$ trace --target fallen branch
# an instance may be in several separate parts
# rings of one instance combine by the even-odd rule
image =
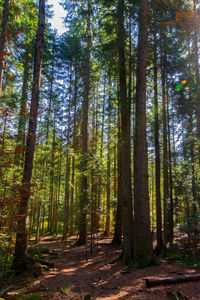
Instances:
[[[13,289],[13,287],[15,286],[11,285],[1,291],[0,293],[0,297],[4,296],[6,293],[12,289]]]
[[[167,295],[170,299],[183,300],[191,300],[189,298],[179,292],[175,293],[177,292],[169,292],[168,290]]]
[[[194,274],[188,274],[176,276],[171,277],[159,278],[155,278],[145,279],[146,283],[146,287],[150,288],[150,287],[162,284],[183,283],[181,282],[184,282],[200,280],[200,273],[196,273]]]

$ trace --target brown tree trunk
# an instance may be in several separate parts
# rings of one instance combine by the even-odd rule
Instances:
[[[72,185],[71,190],[71,194],[70,213],[70,235],[73,235],[74,231],[74,197],[75,191],[74,187],[75,179],[75,156],[73,156],[72,159],[72,176],[71,181]],[[76,136],[76,128],[77,110],[77,66],[75,66],[75,74],[74,93],[74,126],[73,131],[74,129],[73,136],[73,141],[74,155],[76,150],[76,148],[75,150]]]
[[[169,102],[168,89],[167,92],[167,120],[168,136],[168,140],[169,162],[169,192],[170,200],[169,219],[169,241],[172,246],[174,234],[174,213],[174,209],[173,190],[173,185],[172,172],[172,168],[171,149],[171,142],[170,125],[169,106]]]
[[[70,73],[69,93],[68,112],[68,120],[67,139],[67,148],[66,167],[65,187],[65,193],[64,212],[64,220],[63,235],[63,239],[66,242],[68,230],[69,220],[69,214],[70,210],[69,209],[70,189],[69,186],[70,188],[69,180],[70,182],[70,163],[71,157],[69,152],[70,142],[70,135],[71,115],[71,107],[72,87],[72,69],[71,66],[69,71]]]
[[[122,199],[121,195],[122,187],[122,167],[121,148],[121,139],[120,124],[121,126],[120,118],[120,114],[119,116],[120,111],[119,104],[118,105],[118,137],[117,156],[117,203],[116,220],[115,224],[114,235],[112,243],[118,245],[120,245],[122,242]]]
[[[200,138],[200,103],[199,105],[200,98],[200,94],[199,90],[200,84],[199,64],[199,57],[198,40],[198,36],[199,28],[197,25],[194,29],[194,35],[193,39],[194,47],[194,56],[196,81],[198,92],[197,91],[196,102],[196,111],[197,129],[197,133],[198,141]],[[197,11],[196,7],[197,1],[195,0],[193,0],[193,3],[194,11]],[[199,161],[200,159],[200,153],[199,155]]]
[[[51,155],[50,178],[49,198],[49,206],[48,223],[48,229],[51,235],[53,232],[53,215],[54,197],[55,196],[54,189],[54,179],[55,161],[55,134],[56,136],[55,127],[55,116],[54,118],[53,133],[53,137],[52,146]]]
[[[41,78],[42,58],[44,46],[45,28],[45,0],[39,0],[39,18],[38,31],[36,39],[35,53],[34,62],[34,70],[33,79],[32,94],[30,115],[29,124],[28,134],[26,147],[25,162],[22,183],[21,191],[20,195],[21,197],[19,205],[17,225],[17,230],[15,248],[15,258],[13,266],[23,267],[22,268],[26,267],[26,261],[25,263],[27,244],[27,226],[28,206],[30,195],[33,164],[34,152],[36,137],[37,120],[39,103],[40,83]]]
[[[124,16],[124,11],[125,7],[124,0],[118,0],[118,6],[117,10],[118,18],[118,45],[119,67],[119,97],[121,117],[121,141],[122,177],[122,204],[123,210],[122,214],[123,232],[123,260],[125,264],[129,264],[133,259],[133,253],[134,249],[133,244],[133,215],[132,202],[131,179],[131,172],[130,165],[131,167],[130,148],[130,112],[131,104],[127,95],[126,77],[125,56],[125,39]]]
[[[88,0],[87,25],[87,33],[86,31],[87,39],[87,46],[85,56],[85,62],[84,66],[85,70],[84,79],[84,88],[83,111],[82,134],[83,143],[82,144],[82,153],[83,157],[82,172],[81,186],[80,205],[80,215],[79,234],[78,245],[86,244],[86,238],[87,234],[86,227],[86,218],[87,214],[86,209],[86,205],[88,202],[88,182],[86,173],[87,169],[87,165],[88,143],[88,109],[89,103],[90,81],[90,63],[91,41],[91,34],[90,32],[91,22],[90,18],[91,14],[91,4],[90,0]]]
[[[107,174],[106,193],[106,221],[105,236],[109,237],[110,235],[110,184],[111,166],[110,148],[111,138],[111,78],[109,73],[109,92],[108,115],[108,123],[107,142]]]
[[[22,93],[20,110],[18,128],[17,142],[16,155],[16,163],[19,164],[21,163],[22,167],[24,162],[25,142],[25,136],[26,122],[27,108],[28,90],[29,70],[30,67],[29,62],[30,64],[29,50],[26,50],[25,58],[24,63],[23,85],[22,89]]]
[[[139,34],[138,41],[137,64],[137,69],[136,76],[137,74],[136,92],[136,118],[135,141],[134,171],[134,217],[135,215],[134,224],[135,252],[135,260],[138,266],[145,266],[149,264],[151,260],[152,250],[152,244],[150,226],[150,212],[149,205],[148,182],[148,162],[147,151],[146,128],[146,77],[147,55],[147,46],[148,24],[148,0],[140,0],[139,23]]]
[[[5,64],[6,54],[6,41],[9,34],[8,31],[8,21],[10,5],[10,0],[4,0],[3,11],[3,15],[1,29],[2,29],[0,39],[0,54],[1,52],[0,61],[0,105],[1,103],[2,86],[3,80],[3,73]]]
[[[162,86],[162,106],[163,136],[163,173],[164,195],[164,240],[165,246],[169,241],[170,232],[169,225],[169,214],[170,210],[169,195],[169,179],[168,166],[169,168],[168,159],[168,152],[167,131],[167,124],[166,103],[166,54],[162,52],[165,50],[161,49],[162,54],[161,59],[161,66]]]
[[[158,93],[157,80],[158,74],[157,59],[157,46],[156,33],[154,33],[154,112],[155,116],[154,120],[155,140],[155,167],[156,187],[156,212],[157,242],[157,248],[158,252],[161,250],[162,246],[162,218],[161,201],[160,180],[160,151],[159,136],[159,132],[158,105]]]

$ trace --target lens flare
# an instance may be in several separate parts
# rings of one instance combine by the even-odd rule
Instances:
[[[187,82],[187,80],[184,80],[176,86],[175,91],[177,92],[181,90]]]

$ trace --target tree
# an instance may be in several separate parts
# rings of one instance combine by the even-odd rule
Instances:
[[[157,79],[158,75],[157,58],[157,44],[156,31],[154,34],[154,111],[155,117],[154,121],[155,139],[155,163],[156,191],[156,215],[157,235],[157,248],[159,253],[162,248],[162,219],[161,200],[161,193],[160,189],[161,185],[160,180],[160,155],[159,134],[159,129],[158,108],[158,90]]]
[[[122,205],[123,209],[122,213],[123,235],[123,260],[125,264],[129,264],[133,259],[133,250],[134,252],[133,243],[133,226],[132,203],[131,180],[131,172],[130,167],[131,163],[130,154],[130,109],[131,105],[130,100],[127,96],[126,76],[125,57],[125,40],[124,17],[124,11],[125,7],[124,0],[119,0],[117,9],[118,21],[118,39],[117,41],[118,45],[119,67],[119,98],[121,117],[121,160],[122,182],[122,187],[121,191],[122,195]]]
[[[89,103],[90,81],[90,63],[91,41],[91,31],[90,33],[91,27],[90,21],[91,13],[91,2],[92,1],[88,0],[87,5],[88,6],[87,11],[87,27],[86,32],[87,46],[85,50],[85,56],[84,67],[85,69],[83,79],[84,83],[83,110],[82,133],[82,150],[83,160],[82,171],[80,204],[81,208],[80,213],[80,221],[79,234],[78,245],[85,244],[87,232],[86,227],[86,215],[87,217],[86,205],[88,202],[88,186],[87,173],[86,175],[87,169],[87,165],[88,143],[88,109]]]
[[[31,185],[31,181],[33,166],[34,150],[36,138],[37,121],[38,113],[39,102],[40,84],[41,76],[42,58],[44,46],[45,28],[45,0],[39,0],[39,14],[38,31],[36,39],[35,51],[34,62],[34,69],[32,89],[31,107],[29,121],[28,138],[27,136],[25,159],[24,169],[21,189],[20,194],[20,201],[18,209],[18,213],[17,230],[15,248],[15,259],[13,264],[15,267],[18,266],[25,268],[26,266],[26,260],[27,238],[27,226],[28,206],[30,195]]]
[[[10,5],[10,0],[4,0],[3,11],[3,16],[1,28],[0,43],[0,103],[1,101],[2,86],[3,80],[3,73],[5,65],[5,59],[7,54],[6,49],[6,42],[7,38],[9,35],[8,25],[8,21]]]
[[[136,99],[136,110],[135,145],[134,168],[134,238],[135,260],[138,266],[145,266],[149,264],[151,260],[152,250],[152,244],[150,228],[149,196],[148,193],[148,163],[147,152],[146,129],[146,78],[147,56],[147,46],[148,24],[148,0],[140,0],[139,17],[139,30],[137,56],[137,68]]]

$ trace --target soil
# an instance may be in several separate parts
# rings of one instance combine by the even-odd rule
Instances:
[[[195,300],[200,299],[200,281],[177,284],[162,285],[152,288],[145,288],[145,278],[149,278],[173,276],[197,271],[193,269],[189,269],[186,265],[178,265],[173,262],[162,260],[160,266],[152,266],[145,269],[134,270],[130,273],[123,273],[124,266],[120,260],[112,264],[110,263],[119,256],[121,252],[121,246],[111,246],[111,239],[101,236],[93,245],[92,253],[90,253],[90,245],[86,250],[86,246],[76,247],[73,246],[76,240],[75,236],[69,238],[66,244],[62,241],[60,236],[56,237],[50,237],[42,238],[40,243],[46,245],[51,250],[58,254],[58,256],[52,256],[51,261],[54,261],[55,267],[48,272],[36,274],[39,278],[28,284],[26,278],[29,274],[23,275],[20,279],[21,287],[19,283],[18,288],[8,294],[6,299],[18,299],[26,294],[37,293],[41,295],[43,299],[73,299],[58,296],[58,291],[65,291],[68,289],[79,291],[85,294],[89,294],[92,299],[102,299],[112,300],[116,299],[153,300],[186,299]],[[22,282],[27,282],[23,287]]]

